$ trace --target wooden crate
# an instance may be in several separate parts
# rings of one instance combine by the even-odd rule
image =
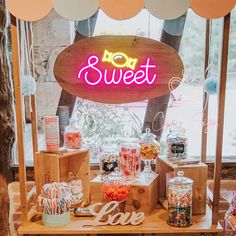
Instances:
[[[125,211],[129,212],[136,211],[143,212],[148,215],[152,214],[151,213],[156,207],[158,200],[158,175],[156,175],[153,179],[145,183],[144,182],[140,182],[131,184],[131,191],[125,205]],[[104,202],[105,201],[103,197],[102,191],[102,187],[103,183],[100,176],[98,176],[91,181],[90,180],[91,195],[91,199],[92,203],[100,202]]]
[[[186,177],[190,178],[194,181],[193,190],[193,214],[196,215],[201,214],[199,215],[204,215],[206,212],[207,189],[207,174],[208,168],[206,164],[202,163],[195,164],[181,165],[175,164],[163,157],[161,157],[157,159],[157,171],[159,174],[159,201],[162,202],[165,198],[166,200],[166,173],[169,172],[174,172],[175,177],[178,171],[184,171]]]
[[[42,187],[45,183],[58,182],[68,182],[68,176],[69,172],[72,172],[74,176],[78,179],[82,181],[83,186],[84,198],[83,204],[87,206],[90,202],[90,186],[89,181],[90,171],[90,167],[89,150],[83,150],[75,152],[70,152],[50,153],[42,152],[36,153],[36,163],[35,168],[36,184],[37,196],[39,195]]]

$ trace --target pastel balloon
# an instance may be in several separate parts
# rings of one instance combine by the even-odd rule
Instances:
[[[6,0],[6,5],[11,14],[18,18],[22,20],[29,21],[36,21],[41,19],[48,15],[52,9],[52,0]]]
[[[153,15],[159,18],[164,19],[175,19],[186,13],[190,5],[190,0],[149,0],[145,0],[145,8]]]
[[[99,7],[98,0],[52,0],[54,9],[58,14],[65,18],[69,20],[76,21],[81,21],[87,19],[92,16],[97,12]]]
[[[123,20],[131,18],[137,15],[144,7],[144,0],[99,0],[100,8],[110,17],[114,19],[121,20]]]
[[[205,18],[211,19],[214,18],[218,18],[223,17],[229,13],[234,7],[236,3],[236,1],[234,0],[191,0],[190,3],[192,9],[199,15]]]

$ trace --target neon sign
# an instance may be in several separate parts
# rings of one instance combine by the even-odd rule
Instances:
[[[107,51],[109,50],[105,50],[104,53],[102,61],[104,62],[108,62],[112,63],[115,67],[120,68],[126,68],[124,67],[131,68],[133,70],[134,70],[138,61],[138,59],[129,58],[125,53],[119,52],[112,54],[114,53]],[[123,61],[123,62],[120,61],[124,60]]]
[[[144,84],[151,85],[155,83],[157,79],[157,74],[156,70],[157,66],[151,63],[151,59],[148,57],[144,63],[140,63],[139,68],[137,65],[139,60],[135,58],[129,58],[125,53],[121,52],[112,53],[105,49],[102,60],[97,55],[93,55],[88,58],[86,64],[79,68],[78,73],[78,79],[82,79],[89,85],[94,86],[103,83],[107,85],[115,85],[122,84],[129,85],[133,84],[140,85]],[[106,63],[110,63],[114,67],[112,70],[104,67]]]

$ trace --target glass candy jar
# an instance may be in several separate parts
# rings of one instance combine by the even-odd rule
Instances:
[[[80,129],[77,125],[77,123],[75,119],[70,119],[70,123],[69,125],[65,127],[64,138],[64,147],[69,150],[77,150],[81,148],[82,146],[82,134]]]
[[[102,145],[100,156],[100,168],[102,180],[104,177],[115,171],[115,169],[119,167],[119,155],[118,146],[115,144],[109,143]]]
[[[139,140],[135,138],[130,138],[123,141],[120,146],[120,170],[121,172],[125,177],[128,181],[134,181],[138,180],[140,172],[141,167],[141,160],[140,149]]]
[[[140,143],[141,149],[141,157],[145,164],[143,172],[141,173],[142,177],[147,178],[151,177],[156,174],[152,171],[151,166],[151,161],[155,160],[158,156],[160,152],[160,145],[156,140],[156,135],[155,135],[151,133],[149,128],[147,128],[145,133],[141,135]]]
[[[130,191],[130,187],[128,183],[123,176],[117,169],[116,171],[110,174],[105,180],[103,184],[102,190],[104,198],[108,201],[117,201],[120,203],[125,202],[127,199]]]
[[[177,127],[179,128],[175,128],[169,129],[169,133],[168,133],[166,141],[167,145],[167,157],[171,159],[183,159],[187,158],[187,139],[185,133],[185,129],[183,128]]]
[[[177,177],[175,177],[169,180],[168,185],[168,219],[167,223],[172,226],[179,227],[186,227],[192,225],[192,204],[193,184],[193,180],[192,180],[188,178],[184,177],[184,172],[182,171],[178,171],[177,173]]]

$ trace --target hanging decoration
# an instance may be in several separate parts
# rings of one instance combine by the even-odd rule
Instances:
[[[99,5],[98,0],[70,0],[68,3],[68,0],[52,0],[54,9],[58,14],[65,18],[69,20],[76,21],[81,21],[87,19],[92,16],[98,11],[99,7]]]
[[[61,87],[70,93],[76,96],[93,101],[112,104],[140,101],[164,95],[170,92],[168,85],[171,78],[177,75],[181,79],[182,78],[183,64],[178,54],[171,48],[157,41],[134,36],[100,36],[81,40],[64,50],[57,58],[54,68],[54,75]],[[178,84],[173,84],[175,89]]]
[[[95,0],[43,0],[45,1],[37,0],[6,0],[8,10],[17,18],[27,21],[37,21],[48,15],[50,11],[54,8],[55,11],[66,19],[71,20],[79,21],[87,19],[95,14],[99,7],[110,17],[117,20],[122,20],[129,19],[137,15],[144,7],[153,15],[162,19],[174,19],[184,14],[190,7],[199,15],[205,18],[218,18],[223,17],[229,13],[234,8],[236,1],[234,0],[177,0],[179,1],[169,0]]]
[[[177,1],[169,0],[162,1],[164,0],[145,0],[145,7],[152,15],[162,19],[175,19],[186,13],[188,9],[190,6],[190,0],[181,0]]]
[[[36,82],[34,78],[30,75],[24,75],[22,78],[22,92],[24,96],[28,96],[32,95],[36,93]]]
[[[31,50],[33,49],[29,42],[29,29],[28,24],[23,22],[24,21],[20,21],[20,36],[21,34],[20,40],[20,44],[21,66],[20,64],[21,70],[22,92],[24,96],[28,96],[32,95],[36,93],[36,82],[31,73],[31,64],[29,63],[33,63],[30,58]]]
[[[208,93],[209,95],[213,95],[217,94],[218,90],[218,82],[216,78],[214,77],[210,77],[204,81],[204,91]]]

